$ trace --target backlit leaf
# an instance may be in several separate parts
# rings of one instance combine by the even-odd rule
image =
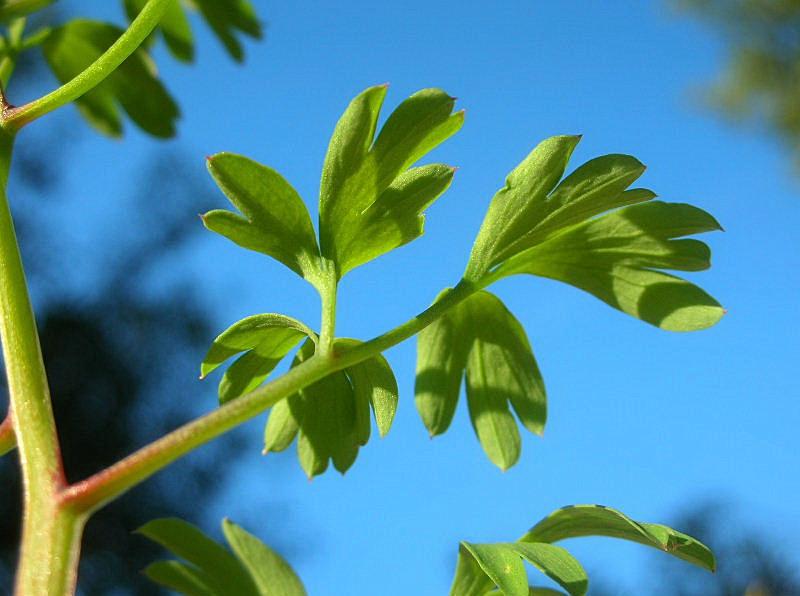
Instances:
[[[360,447],[368,442],[370,434],[370,409],[373,413],[381,436],[387,433],[393,420],[398,400],[397,384],[392,370],[383,356],[378,355],[354,366],[332,374],[278,403],[271,409],[265,430],[265,453],[284,450],[298,437],[298,456],[301,466],[309,477],[325,473],[331,460],[336,469],[343,473],[354,463]],[[296,366],[313,355],[314,345],[308,341],[300,350],[292,365]],[[350,339],[337,339],[334,345],[337,350],[352,348],[361,342]]]
[[[221,381],[219,391],[220,401],[224,403],[245,393],[259,386],[277,365],[302,339],[309,337],[316,341],[316,334],[300,322],[284,315],[269,313],[247,317],[231,326],[215,339],[201,365],[201,378],[205,377],[234,355],[244,352],[227,370]]]
[[[185,561],[158,561],[148,566],[143,573],[153,581],[187,596],[305,596],[306,592],[299,578],[284,559],[257,538],[229,520],[223,520],[223,532],[233,552],[214,541],[197,528],[179,519],[172,518],[154,520],[136,531],[160,544]]]
[[[226,549],[208,537],[196,527],[182,520],[175,518],[165,518],[151,521],[137,530],[137,532],[154,541],[202,571],[204,580],[218,594],[231,593],[258,596],[256,585],[242,564]]]
[[[583,596],[588,591],[588,577],[583,567],[571,554],[561,547],[540,543],[526,543],[518,542],[513,544],[513,549],[527,561],[556,582],[572,596]]]
[[[545,140],[508,176],[505,187],[495,195],[477,238],[464,276],[467,281],[483,287],[503,277],[524,273],[560,280],[589,292],[612,306],[640,319],[667,330],[688,331],[709,327],[720,319],[724,311],[714,299],[701,289],[687,281],[657,270],[699,271],[709,267],[710,252],[704,243],[684,236],[721,229],[718,223],[704,211],[688,205],[651,201],[656,195],[647,189],[627,189],[646,169],[632,156],[613,154],[590,160],[559,182],[579,138],[562,136]]]
[[[377,122],[387,88],[383,85],[367,89],[352,101],[337,124],[330,142],[323,169],[320,193],[320,245],[323,255],[336,263],[339,277],[356,267],[420,236],[422,231],[424,209],[446,190],[452,179],[454,169],[441,165],[407,169],[458,130],[463,122],[463,113],[452,114],[454,99],[438,89],[423,89],[405,100],[389,117],[376,139]]]
[[[353,464],[357,456],[359,445],[356,422],[356,401],[353,388],[346,374],[342,371],[338,371],[303,389],[299,392],[287,398],[293,421],[298,425],[298,456],[301,466],[309,477],[324,473],[331,460],[336,469],[343,473]],[[306,342],[296,356],[292,366],[295,366],[311,357],[314,352],[313,342]]]
[[[305,596],[306,592],[300,579],[282,557],[254,536],[236,524],[226,519],[222,526],[225,537],[235,554],[248,570],[262,596]]]
[[[483,570],[476,559],[466,547],[462,544],[460,544],[456,572],[450,591],[450,596],[484,596],[492,591],[496,585]]]
[[[242,156],[229,153],[222,153],[208,159],[208,168],[216,182],[234,206],[241,211],[242,215],[222,210],[215,210],[203,215],[204,225],[241,246],[271,256],[314,284],[319,275],[319,251],[313,226],[305,204],[289,183],[274,170]]]
[[[656,548],[713,572],[716,566],[713,554],[706,546],[696,539],[663,525],[638,522],[631,519],[618,510],[598,505],[576,505],[559,509],[539,522],[520,539],[521,542],[541,542],[550,543],[569,538],[589,536],[605,536],[633,541]]]
[[[672,204],[656,201],[628,207],[574,226],[547,240],[512,257],[498,268],[497,273],[502,276],[525,273],[551,278],[568,283],[589,292],[619,310],[667,330],[684,331],[706,328],[717,322],[724,312],[720,305],[702,289],[680,278],[653,270],[657,268],[687,271],[698,271],[710,267],[710,252],[704,243],[681,236],[720,229],[718,223],[704,211],[684,204]]]
[[[417,408],[431,435],[441,434],[450,425],[457,402],[462,378],[466,373],[466,392],[471,421],[482,446],[492,462],[504,470],[516,463],[520,453],[520,437],[510,407],[514,409],[519,419],[529,431],[542,434],[546,420],[546,395],[542,378],[523,328],[497,297],[485,291],[480,291],[449,311],[420,334],[418,346],[417,375],[415,388]]]
[[[492,583],[498,587],[505,596],[528,596],[528,581],[527,574],[519,554],[510,544],[472,544],[462,541],[461,548],[472,556]]]

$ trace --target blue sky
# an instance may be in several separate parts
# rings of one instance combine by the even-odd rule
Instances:
[[[312,594],[440,594],[449,586],[458,541],[510,541],[554,508],[571,503],[596,502],[616,507],[643,521],[665,521],[678,509],[713,495],[734,499],[761,530],[779,539],[787,554],[800,561],[796,432],[800,419],[797,367],[800,240],[795,227],[800,213],[800,188],[780,147],[764,136],[730,128],[699,108],[692,91],[718,73],[724,54],[711,32],[656,2],[550,3],[411,0],[403,3],[256,2],[269,27],[265,42],[248,45],[245,67],[234,65],[201,27],[197,65],[187,69],[156,53],[162,74],[184,111],[177,140],[190,168],[205,177],[203,157],[222,150],[242,153],[278,169],[298,190],[315,215],[320,169],[331,130],[350,98],[369,85],[391,82],[385,113],[417,88],[444,87],[468,113],[465,128],[430,157],[460,167],[451,190],[430,209],[424,238],[349,274],[341,286],[338,333],[366,339],[408,319],[459,278],[488,202],[507,174],[540,139],[556,134],[584,134],[572,167],[602,153],[632,153],[649,166],[641,182],[668,201],[690,202],[712,212],[727,230],[706,237],[713,250],[713,270],[692,276],[730,310],[718,327],[695,334],[669,334],[628,317],[571,287],[533,278],[506,280],[494,288],[525,326],[547,383],[551,413],[544,439],[526,435],[520,464],[503,474],[486,460],[471,430],[463,402],[448,434],[430,441],[413,407],[414,341],[387,352],[400,384],[401,402],[395,425],[386,440],[372,439],[346,477],[331,472],[309,483],[291,455],[260,457],[263,418],[248,425],[250,446],[207,520],[213,530],[222,516],[263,521],[260,534],[269,543],[271,526],[281,529],[281,541],[296,544],[294,563]],[[314,292],[281,266],[208,234],[174,259],[213,310],[219,330],[249,313],[283,312],[317,326],[318,306]],[[131,128],[124,143],[93,136],[76,146],[64,195],[81,199],[52,207],[71,219],[69,234],[88,249],[121,217],[114,193],[137,180],[138,165],[158,144]],[[604,580],[648,585],[638,572],[645,557],[641,547],[598,542],[571,545],[590,569],[603,569]],[[72,2],[85,13],[119,19],[117,2]],[[206,408],[216,407],[208,386],[197,386]],[[71,108],[58,116],[64,122],[78,122]],[[226,206],[220,193],[208,208]]]

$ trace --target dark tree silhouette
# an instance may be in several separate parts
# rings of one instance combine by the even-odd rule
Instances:
[[[197,410],[196,362],[211,334],[204,313],[190,289],[179,287],[167,296],[149,297],[147,279],[154,269],[160,269],[163,257],[180,247],[199,226],[192,214],[199,210],[192,205],[204,196],[174,158],[159,156],[147,179],[159,181],[158,193],[144,185],[137,200],[146,216],[132,227],[142,232],[125,237],[115,236],[114,247],[103,247],[103,258],[71,263],[70,267],[91,268],[92,290],[89,297],[76,296],[64,301],[54,283],[37,284],[38,280],[56,278],[53,268],[64,272],[64,263],[34,263],[32,285],[39,296],[39,321],[42,345],[68,477],[73,481],[87,476],[185,420],[189,413]],[[97,514],[87,526],[80,575],[80,591],[86,594],[160,594],[159,590],[140,575],[140,569],[163,553],[153,545],[130,532],[151,518],[173,514],[196,522],[203,503],[213,496],[219,467],[207,465],[210,458],[218,458],[235,445],[235,438],[203,451],[198,456],[143,485]],[[21,487],[15,455],[0,458],[0,486],[4,486],[0,507],[0,593],[10,592],[19,531]],[[55,231],[24,224],[23,246],[39,244],[39,237]]]

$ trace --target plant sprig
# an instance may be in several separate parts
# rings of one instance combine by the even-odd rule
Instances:
[[[508,175],[505,186],[494,196],[473,248],[464,276],[456,286],[464,295],[419,335],[415,405],[432,437],[446,431],[452,421],[464,377],[472,425],[489,459],[504,471],[520,459],[521,440],[511,407],[526,430],[541,435],[547,418],[546,389],[525,330],[498,298],[484,289],[503,277],[522,273],[553,278],[589,292],[619,310],[665,330],[688,331],[706,328],[719,320],[724,311],[712,297],[692,283],[658,270],[698,271],[710,267],[710,251],[704,243],[684,236],[721,229],[712,216],[693,206],[655,201],[653,191],[630,187],[646,168],[632,156],[612,154],[592,159],[564,177],[570,157],[581,137],[560,135],[543,141]],[[322,172],[319,202],[319,242],[305,204],[291,185],[274,170],[241,156],[223,153],[209,159],[209,171],[240,214],[216,209],[203,216],[205,226],[241,246],[277,259],[316,287],[322,298],[323,323],[320,335],[334,345],[335,313],[326,312],[326,304],[336,304],[336,283],[349,271],[422,235],[425,209],[451,185],[454,169],[442,164],[414,166],[427,152],[454,134],[463,124],[463,112],[452,113],[454,100],[441,89],[423,89],[399,104],[378,133],[377,121],[388,87],[382,85],[368,88],[351,101],[334,130]],[[326,425],[277,405],[269,418],[267,436],[282,437],[275,444],[284,449],[299,430],[298,452],[305,471],[311,476],[326,470],[330,447],[315,449],[321,459],[309,459],[310,446],[336,445],[342,455],[332,461],[342,473],[351,466],[359,446],[353,381],[344,373],[335,385],[331,379],[320,384],[319,393],[337,396],[338,407],[326,412]],[[236,376],[240,394],[261,384],[277,364],[276,353],[257,354],[254,341],[271,345],[272,328],[263,328],[246,347],[249,351],[232,365],[220,385],[221,402],[237,397],[228,378]],[[229,330],[215,340],[210,353],[237,347],[227,343]],[[311,358],[316,342],[307,342],[300,361]]]
[[[585,596],[589,587],[589,577],[580,562],[564,548],[553,543],[575,537],[602,536],[635,542],[659,550],[711,572],[716,570],[715,557],[708,547],[695,538],[664,525],[635,521],[618,510],[599,505],[572,505],[557,510],[539,522],[517,541],[485,544],[462,541],[449,596],[484,596],[501,594],[505,596],[563,596],[565,592],[542,586],[530,586],[523,561],[527,562],[571,596]],[[254,536],[227,520],[223,520],[223,531],[233,554],[192,525],[177,519],[171,518],[151,521],[137,531],[166,548],[184,561],[173,560],[157,561],[143,571],[154,582],[186,595],[225,596],[232,593],[250,596],[303,596],[307,593],[300,579],[283,558]]]

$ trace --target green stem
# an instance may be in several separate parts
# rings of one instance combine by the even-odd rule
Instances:
[[[106,52],[78,76],[47,95],[20,107],[6,109],[3,114],[2,127],[9,131],[16,131],[26,124],[52,111],[77,99],[97,86],[117,69],[142,43],[158,24],[171,0],[150,0],[128,28]]]
[[[319,352],[322,356],[332,353],[335,336],[336,310],[338,287],[338,280],[334,263],[330,261],[323,261],[326,265],[325,280],[320,289],[321,301],[321,323],[319,341]]]
[[[9,413],[0,425],[0,456],[3,456],[15,448],[16,444],[16,438],[13,426],[13,421]]]
[[[17,594],[38,595],[67,593],[75,574],[78,536],[73,533],[81,526],[77,521],[81,514],[65,513],[58,510],[57,496],[66,484],[37,330],[5,188],[7,184],[13,145],[13,136],[0,131],[0,328],[7,379],[11,414],[13,418],[24,486],[24,516],[16,590]]]
[[[95,475],[64,490],[61,495],[62,505],[78,512],[90,513],[122,494],[191,451],[261,413],[282,399],[334,372],[366,360],[411,337],[433,322],[448,310],[468,297],[477,290],[474,286],[462,282],[428,309],[405,323],[386,333],[347,351],[314,356],[275,380],[187,424]]]

